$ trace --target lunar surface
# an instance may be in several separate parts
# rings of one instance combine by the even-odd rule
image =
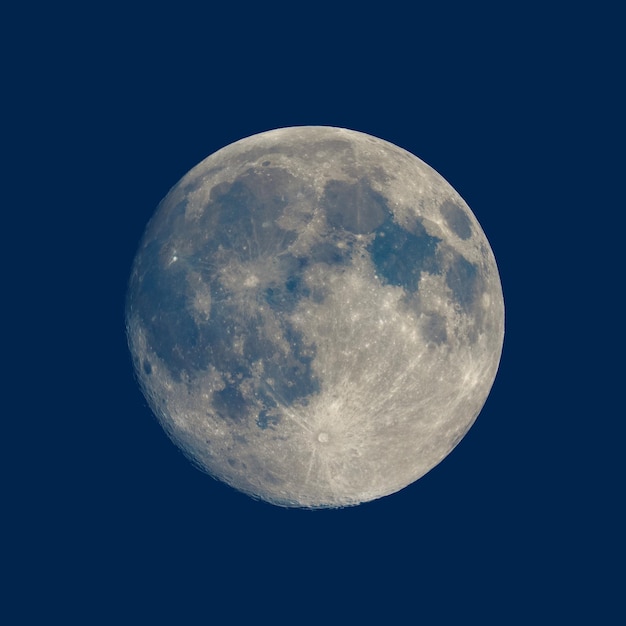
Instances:
[[[203,160],[172,188],[149,223],[134,262],[127,295],[126,316],[127,337],[139,381],[148,402],[168,435],[199,468],[250,496],[285,507],[328,508],[355,505],[399,491],[435,467],[464,437],[486,401],[498,368],[504,335],[504,304],[495,258],[479,223],[463,199],[436,171],[402,148],[362,133],[334,127],[302,126],[269,131],[235,142]]]

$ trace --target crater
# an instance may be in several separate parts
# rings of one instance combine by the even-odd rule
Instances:
[[[450,229],[461,239],[466,240],[470,238],[472,233],[471,222],[468,216],[464,210],[452,201],[448,200],[440,206],[440,211]]]

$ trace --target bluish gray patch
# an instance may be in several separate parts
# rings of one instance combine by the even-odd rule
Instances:
[[[256,423],[258,427],[264,430],[269,427],[274,426],[278,424],[278,418],[274,415],[270,414],[266,409],[262,409],[259,413]]]
[[[311,152],[325,151],[331,154],[337,154],[348,151],[348,152],[352,151],[352,144],[350,141],[342,139],[333,139],[330,138],[319,141],[310,142]]]
[[[243,349],[243,357],[246,363],[252,363],[263,360],[274,354],[276,347],[272,339],[266,334],[261,326],[255,327],[251,324],[244,338]],[[258,324],[263,324],[260,319]]]
[[[262,480],[264,483],[268,483],[276,486],[281,485],[284,481],[284,479],[280,478],[269,472],[262,472]]]
[[[450,229],[459,237],[464,240],[469,239],[472,233],[471,222],[468,216],[464,210],[456,204],[451,201],[447,200],[440,206],[440,211]]]
[[[160,359],[165,363],[174,379],[180,380],[182,372],[192,369],[204,369],[208,364],[207,356],[199,345],[199,332],[194,320],[189,311],[185,288],[185,278],[183,270],[174,268],[165,272],[161,269],[158,259],[163,242],[159,240],[153,240],[144,249],[138,267],[140,277],[130,297],[129,306],[141,318],[146,334],[148,343]]]
[[[206,357],[198,347],[198,330],[192,317],[180,308],[178,311],[162,311],[145,325],[149,343],[157,355],[166,365],[173,378],[179,381],[183,372],[195,369],[203,369],[208,365]]]
[[[265,323],[261,315],[244,319],[234,306],[225,300],[217,300],[212,308],[209,323],[202,327],[199,342],[208,356],[210,362],[228,381],[227,387],[216,395],[216,408],[220,414],[232,418],[243,415],[243,403],[250,392],[241,389],[249,389],[252,381],[254,397],[266,412],[276,407],[278,401],[288,405],[297,400],[302,400],[319,389],[319,384],[311,365],[315,352],[314,346],[305,344],[302,334],[285,321],[281,323],[281,337],[276,339]],[[260,380],[251,372],[254,363],[262,363],[263,373]],[[235,349],[234,340],[243,340],[243,349]],[[289,345],[289,352],[284,351],[284,344]],[[233,405],[229,410],[226,404]]]
[[[145,374],[147,375],[151,375],[152,371],[152,367],[150,363],[147,359],[144,359],[143,364],[143,369]]]
[[[217,184],[212,190],[210,204],[203,217],[202,231],[215,233],[215,237],[204,245],[207,253],[220,246],[235,251],[244,257],[254,259],[261,255],[281,251],[296,239],[296,234],[279,227],[277,221],[297,186],[292,176],[282,169],[266,167],[262,172],[250,169],[233,182]]]
[[[311,258],[313,262],[320,262],[332,265],[342,265],[349,262],[351,253],[351,245],[341,248],[334,244],[329,242],[323,242],[316,245],[311,252]]]
[[[304,284],[301,276],[290,276],[284,284],[272,286],[268,287],[265,292],[265,298],[268,303],[273,309],[285,312],[290,312],[294,310],[300,300],[304,297],[309,297],[310,291]]]
[[[287,354],[281,353],[275,353],[275,357],[264,361],[264,370],[265,376],[273,381],[272,388],[266,391],[269,397],[279,400],[288,406],[296,401],[303,401],[312,394],[320,391],[320,384],[312,368],[312,362],[315,355],[315,347],[304,343],[302,334],[285,321],[283,327],[283,338],[290,346],[290,350]]]
[[[477,293],[477,287],[479,283],[478,271],[476,266],[460,255],[456,255],[446,274],[446,284],[452,291],[456,300],[465,311],[469,312],[474,306]]]
[[[249,149],[237,156],[237,161],[240,163],[251,163],[257,161],[262,157],[274,154],[278,154],[283,157],[292,157],[295,151],[294,146],[290,143],[276,143],[276,144],[254,147]]]
[[[435,256],[440,239],[429,235],[421,224],[417,223],[413,233],[396,224],[390,215],[377,230],[374,240],[370,244],[368,249],[379,276],[385,283],[402,287],[411,292],[417,291],[422,271],[434,272],[439,271]]]
[[[447,341],[447,331],[445,318],[439,314],[432,312],[434,313],[427,314],[422,327],[424,335],[427,341],[437,344],[441,344]]]
[[[262,411],[269,415],[269,410],[273,409],[278,406],[273,389],[264,379],[261,379],[256,386],[254,390],[255,398],[259,400],[262,404]],[[277,424],[279,418],[275,418]]]
[[[250,320],[243,319],[234,306],[227,301],[217,299],[213,301],[209,322],[201,326],[201,335],[198,340],[208,358],[208,362],[214,366],[218,371],[223,372],[240,381],[250,376],[250,365],[253,360],[247,352],[241,354],[233,348],[233,342],[238,338],[243,338],[248,345],[257,346],[259,350],[262,345],[255,323],[259,323],[257,318]]]
[[[289,293],[294,293],[298,290],[302,283],[302,276],[293,275],[288,278],[285,283],[285,287]]]
[[[285,255],[281,258],[279,267],[282,275],[287,277],[284,282],[278,283],[272,283],[265,291],[265,299],[275,311],[289,312],[293,311],[302,298],[306,298],[310,295],[310,291],[304,282],[303,274],[303,270],[308,264],[308,260],[304,258],[300,258],[289,255]]]
[[[355,183],[338,180],[330,180],[326,185],[322,202],[326,209],[327,219],[330,225],[336,228],[341,228],[356,234],[366,234],[371,232],[381,224],[389,212],[383,196],[373,190],[364,178]]]
[[[192,193],[203,187],[206,181],[220,172],[224,170],[224,166],[217,166],[203,170],[202,175],[194,177],[191,182],[188,183],[183,186],[177,185],[178,190],[182,188],[183,193],[187,196]]]
[[[220,416],[229,418],[235,420],[240,420],[244,418],[246,414],[247,403],[238,387],[234,384],[227,384],[224,389],[214,392],[213,397],[213,406]]]

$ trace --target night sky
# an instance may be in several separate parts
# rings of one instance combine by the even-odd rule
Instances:
[[[7,421],[17,423],[6,431],[5,548],[9,624],[285,623],[488,624],[616,623],[623,620],[623,478],[623,406],[614,409],[611,398],[622,366],[606,365],[618,350],[616,292],[621,280],[607,278],[619,265],[611,234],[614,217],[623,207],[610,190],[624,169],[615,158],[619,41],[611,14],[525,7],[493,10],[466,5],[410,10],[383,4],[338,14],[332,4],[278,10],[267,4],[219,9],[171,7],[31,8],[7,17],[5,151],[10,156],[5,199],[7,345]],[[124,297],[131,263],[147,222],[166,192],[194,165],[223,146],[259,131],[298,124],[343,126],[388,140],[417,155],[447,179],[471,207],[491,243],[501,275],[506,307],[506,337],[498,376],[478,421],[454,451],[425,477],[398,493],[351,509],[315,511],[281,509],[249,498],[198,472],[167,438],[150,411],[135,380],[124,334]]]

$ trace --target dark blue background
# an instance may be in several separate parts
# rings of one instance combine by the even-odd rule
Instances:
[[[618,123],[619,43],[615,17],[602,8],[446,4],[408,9],[383,3],[338,13],[336,5],[236,5],[232,10],[182,5],[117,7],[111,3],[99,7],[46,5],[8,13],[4,28],[6,188],[4,213],[7,394],[5,567],[10,579],[7,623],[281,623],[338,622],[448,624],[611,623],[623,616],[622,459],[623,409],[611,403],[621,367],[617,367],[620,280],[609,276],[621,262],[611,239],[624,204],[612,191],[623,175]],[[398,494],[350,510],[312,512],[280,509],[246,498],[195,470],[161,432],[134,380],[124,335],[123,302],[130,265],[146,222],[170,187],[195,164],[224,145],[257,132],[300,123],[343,126],[384,138],[416,154],[442,174],[470,204],[491,242],[501,273],[507,312],[505,345],[499,374],[479,420],[453,453],[427,476]]]

